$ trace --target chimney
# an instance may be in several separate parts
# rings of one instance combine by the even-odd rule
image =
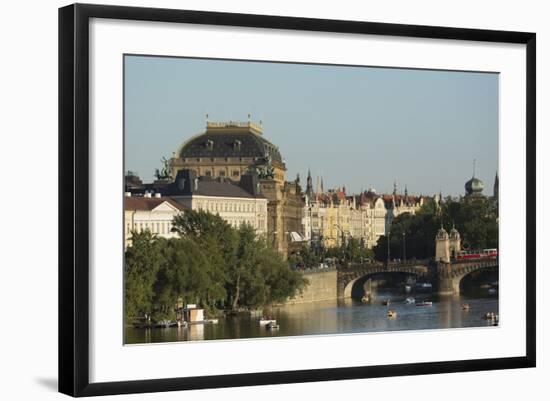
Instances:
[[[125,192],[125,197],[131,197],[132,196],[131,192]]]
[[[178,171],[175,180],[176,190],[177,194],[190,194],[198,189],[198,180],[196,176],[196,171],[187,169],[183,169]]]
[[[239,186],[249,193],[255,196],[260,195],[261,189],[259,184],[258,175],[255,173],[250,173],[248,174],[243,174],[240,179]]]
[[[145,198],[151,198],[151,193],[149,192],[145,192],[144,195]]]
[[[154,196],[156,198],[161,198],[162,194],[161,196],[161,193],[155,193]]]

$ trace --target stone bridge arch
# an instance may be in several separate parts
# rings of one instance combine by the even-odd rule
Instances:
[[[385,273],[393,274],[394,273],[413,275],[418,277],[427,276],[429,271],[428,266],[415,264],[407,265],[393,265],[388,266],[379,264],[381,265],[367,265],[348,268],[342,268],[338,270],[338,283],[337,294],[338,298],[351,298],[352,294],[352,289],[356,282],[371,275]]]
[[[498,259],[482,259],[477,261],[455,262],[440,267],[439,272],[440,279],[439,292],[443,294],[460,294],[460,285],[463,279],[472,273],[483,270],[498,270]]]

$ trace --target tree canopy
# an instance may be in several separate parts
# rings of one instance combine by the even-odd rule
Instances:
[[[132,243],[125,253],[125,317],[129,322],[147,315],[157,319],[173,318],[176,304],[197,303],[211,314],[216,314],[225,309],[254,308],[285,301],[289,297],[293,296],[305,286],[306,281],[300,273],[294,270],[269,246],[264,237],[256,235],[254,228],[246,224],[234,229],[219,216],[202,211],[187,210],[174,218],[172,230],[178,234],[178,238],[168,239],[156,237],[147,231],[132,233]]]
[[[390,259],[401,258],[405,255],[407,259],[413,258],[422,259],[433,258],[435,254],[435,235],[442,225],[448,232],[454,227],[458,230],[461,236],[463,248],[475,249],[498,248],[498,205],[494,199],[486,198],[463,198],[456,202],[449,198],[438,207],[433,200],[428,200],[415,215],[405,213],[398,216],[392,222],[390,234]],[[374,248],[375,258],[384,262],[387,258],[388,236],[382,236]]]

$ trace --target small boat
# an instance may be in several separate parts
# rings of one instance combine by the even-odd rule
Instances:
[[[266,325],[266,329],[269,330],[277,330],[279,329],[279,325],[275,323],[269,323]]]
[[[220,321],[216,318],[214,319],[206,319],[205,318],[204,323],[215,324],[216,324]]]
[[[405,292],[407,293],[411,292],[411,288],[412,289],[410,285],[405,285]]]
[[[364,295],[361,300],[364,303],[369,303],[370,301],[370,296],[368,295]]]
[[[391,304],[391,300],[389,299],[387,299],[383,301],[382,304],[383,305],[389,306]]]
[[[169,328],[172,324],[172,322],[168,320],[163,320],[156,322],[153,326],[153,327],[158,328]]]
[[[464,303],[463,305],[462,303],[461,309],[464,311],[469,311],[470,309],[470,305],[468,303]]]
[[[276,324],[276,320],[274,319],[267,318],[263,318],[259,320],[259,323],[261,326],[271,324]]]
[[[430,283],[425,282],[423,283],[417,283],[417,287],[419,287],[425,289],[430,289],[432,288],[432,284]]]
[[[408,304],[415,304],[415,299],[412,297],[407,297],[405,301]]]
[[[497,289],[495,288],[490,288],[489,287],[488,292],[489,295],[493,295],[497,293]]]
[[[487,289],[490,288],[490,284],[483,284],[479,286],[481,287],[479,288],[483,289]]]
[[[494,321],[494,320],[498,320],[499,318],[498,314],[497,314],[493,312],[487,312],[483,317],[484,319]]]
[[[423,301],[419,303],[416,303],[416,306],[432,306],[432,301]]]
[[[394,318],[398,315],[397,314],[395,310],[388,310],[387,313],[387,317],[390,318]]]

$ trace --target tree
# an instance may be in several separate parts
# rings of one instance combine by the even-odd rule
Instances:
[[[146,314],[150,315],[153,308],[153,300],[155,296],[154,285],[157,279],[157,274],[164,260],[160,252],[161,248],[156,237],[147,230],[142,232],[132,231],[132,243],[127,249],[125,254],[124,273],[125,297],[125,305],[124,312],[126,321],[130,322],[138,318],[142,318]]]
[[[493,199],[481,198],[464,198],[459,201],[454,201],[448,198],[441,206],[439,211],[432,199],[423,205],[415,215],[405,213],[396,217],[393,221],[390,234],[390,248],[391,258],[400,258],[403,253],[403,233],[405,233],[406,251],[407,258],[425,259],[435,257],[435,236],[442,225],[448,231],[454,226],[461,235],[463,247],[468,247],[473,249],[498,248],[498,207]],[[380,261],[385,261],[387,257],[387,248],[388,240],[387,236],[382,236],[374,248],[375,258]]]

